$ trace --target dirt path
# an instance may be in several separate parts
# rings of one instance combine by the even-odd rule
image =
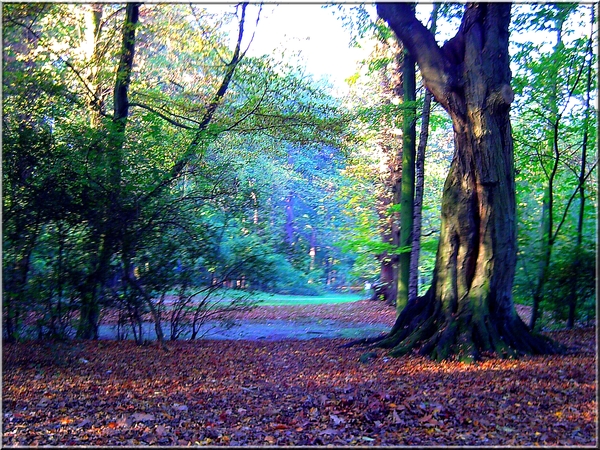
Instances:
[[[290,306],[260,306],[248,311],[232,313],[229,317],[236,324],[229,327],[218,321],[210,321],[205,324],[202,333],[204,338],[223,340],[261,340],[274,341],[288,339],[296,339],[303,340],[317,338],[347,338],[356,339],[377,336],[390,330],[394,323],[396,315],[395,308],[384,303],[364,300],[353,302],[330,304]],[[115,317],[107,316],[100,327],[100,339],[115,339],[117,335]],[[145,339],[155,340],[154,326],[148,317],[144,327]],[[529,320],[530,308],[517,304],[517,311],[525,321]],[[169,339],[169,325],[166,321],[163,325],[163,330]]]

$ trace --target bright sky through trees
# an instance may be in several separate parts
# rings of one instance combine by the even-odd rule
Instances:
[[[340,94],[346,93],[348,87],[345,80],[356,72],[358,63],[368,55],[369,47],[358,48],[350,46],[350,31],[344,27],[339,13],[333,8],[324,8],[322,4],[287,4],[268,4],[264,6],[256,33],[248,54],[255,56],[271,54],[281,58],[284,51],[285,60],[297,62],[318,80],[322,78],[328,79]]]

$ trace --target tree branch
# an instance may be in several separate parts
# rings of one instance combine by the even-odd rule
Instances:
[[[128,3],[126,9],[125,28],[123,32],[122,49],[116,76],[114,91],[114,115],[113,119],[115,122],[127,119],[129,107],[128,94],[128,90],[130,83],[135,47],[135,30],[139,17],[139,3]]]
[[[227,65],[227,69],[224,77],[219,87],[208,106],[206,111],[196,130],[195,136],[190,143],[186,152],[175,164],[172,168],[168,177],[161,182],[151,191],[145,196],[144,201],[156,195],[173,181],[178,178],[192,156],[198,153],[196,150],[202,141],[215,136],[207,136],[207,131],[217,109],[220,105],[232,79],[235,71],[243,56],[241,53],[241,46],[244,33],[245,15],[247,3],[243,3],[241,16],[239,24],[237,42],[231,60]]]
[[[386,21],[416,60],[422,75],[425,86],[430,90],[437,101],[447,110],[449,102],[448,94],[453,84],[454,69],[451,63],[437,44],[433,35],[415,16],[410,4],[402,3],[377,3],[377,11],[379,16]]]
[[[574,191],[571,196],[570,196],[564,211],[555,231],[551,237],[552,241],[556,240],[561,228],[566,220],[569,209],[574,199],[579,191],[583,186],[587,180],[591,176],[598,163],[597,159],[591,166],[588,172],[583,178],[579,180],[577,185]]]
[[[100,105],[101,101],[96,95],[80,72],[70,61],[66,59],[57,52],[48,44],[47,45],[41,35],[35,32],[31,26],[20,22],[9,16],[6,20],[15,25],[23,28],[30,32],[38,41],[43,46],[68,68],[71,70],[80,81],[83,86],[92,100],[91,103],[96,105]],[[100,115],[105,115],[101,110]]]
[[[189,126],[170,118],[166,115],[147,105],[140,103],[132,102],[128,104],[131,107],[139,107],[147,110],[159,116],[164,120],[177,127],[180,128],[191,130],[195,129],[195,127]]]

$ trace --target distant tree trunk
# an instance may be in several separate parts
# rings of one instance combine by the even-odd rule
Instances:
[[[380,255],[380,277],[378,282],[373,285],[373,293],[372,300],[379,300],[391,305],[395,305],[395,303],[397,292],[397,265],[394,260],[398,259],[394,255],[390,256]]]
[[[389,158],[388,165],[389,172],[386,177],[384,186],[378,200],[378,212],[379,218],[381,242],[391,244],[394,248],[398,246],[399,240],[399,230],[398,226],[399,218],[397,212],[390,213],[389,210],[391,206],[399,204],[400,198],[401,172],[401,163],[398,159],[402,156],[392,152],[393,146],[387,149]],[[380,266],[379,280],[373,286],[374,291],[372,300],[380,300],[390,305],[396,305],[398,289],[398,255],[386,252],[377,255]]]
[[[544,169],[548,177],[548,184],[545,188],[542,207],[540,238],[540,251],[537,277],[533,294],[532,311],[529,324],[529,328],[534,331],[539,315],[540,305],[543,299],[544,289],[547,279],[549,267],[552,255],[552,251],[555,240],[554,233],[554,185],[560,162],[560,154],[558,146],[560,117],[557,100],[558,82],[555,74],[549,74],[548,85],[551,91],[549,108],[550,112],[549,125],[547,131],[548,153],[552,155],[552,166],[549,172]],[[557,38],[554,47],[556,53],[562,44],[562,29],[565,18],[559,18],[556,23],[557,31]],[[540,155],[540,164],[544,167],[546,155]]]
[[[379,219],[379,230],[382,242],[391,245],[394,249],[398,248],[400,235],[400,214],[396,208],[392,213],[390,209],[400,204],[402,184],[402,143],[395,124],[391,123],[380,131],[381,146],[386,159],[385,163],[386,171],[381,174],[383,185],[378,196],[377,208]],[[402,68],[404,57],[403,45],[395,39],[392,43],[388,40],[382,41],[383,52],[390,51],[393,55],[393,60],[390,66],[382,68],[380,72],[380,87],[384,105],[389,107],[396,101],[402,101],[404,95],[403,88],[403,75]],[[380,266],[379,280],[373,285],[373,300],[380,300],[390,305],[396,305],[398,290],[398,255],[393,252],[386,252],[377,255]]]
[[[426,87],[451,116],[454,129],[455,153],[443,192],[441,231],[432,284],[427,293],[406,306],[386,338],[379,342],[380,347],[393,348],[392,355],[402,355],[416,348],[437,361],[455,356],[461,360],[470,361],[478,359],[487,351],[503,356],[514,356],[520,353],[552,353],[558,351],[552,342],[542,337],[531,334],[516,312],[511,298],[516,260],[516,222],[512,139],[509,112],[513,97],[510,81],[508,45],[510,14],[510,3],[467,4],[458,33],[440,49],[433,36],[415,17],[410,5],[399,3],[379,3],[377,7],[378,12],[416,58]]]
[[[575,269],[579,266],[583,240],[583,227],[585,212],[585,188],[587,157],[587,149],[589,137],[588,126],[589,126],[590,112],[592,77],[593,43],[592,39],[595,14],[595,6],[591,7],[590,21],[592,28],[588,42],[587,66],[586,93],[584,108],[585,113],[584,122],[584,131],[582,139],[582,145],[581,160],[579,176],[579,205],[575,256],[574,265]],[[578,283],[574,282],[571,286],[571,293],[567,300],[568,308],[567,328],[572,329],[575,323],[577,303],[577,293]]]
[[[100,45],[99,46],[100,29],[103,11],[103,5],[97,3],[86,5],[86,11],[85,9],[86,23],[85,41],[87,62],[88,65],[86,78],[89,83],[88,102],[88,107],[90,114],[90,127],[96,129],[101,125],[101,115],[104,110],[104,97],[99,79]]]
[[[31,265],[31,255],[40,232],[40,225],[36,223],[23,226],[23,228],[15,231],[18,236],[14,239],[18,244],[16,260],[11,261],[11,265],[5,266],[8,261],[3,260],[3,283],[4,281],[2,301],[4,321],[3,334],[7,342],[16,342],[19,332],[19,323],[23,305],[27,305],[26,290],[28,276]]]
[[[291,191],[286,199],[285,206],[286,217],[285,228],[285,232],[286,240],[290,249],[291,249],[294,244],[295,240],[294,231],[295,230],[294,223],[295,219],[294,210],[294,193]]]
[[[310,243],[309,258],[310,256],[309,271],[311,271],[312,272],[316,267],[317,243],[317,232],[316,228],[313,227],[311,231],[310,239]],[[315,281],[312,278],[310,280]]]
[[[548,273],[552,251],[552,221],[551,219],[553,211],[552,204],[552,186],[555,175],[551,175],[550,185],[545,188],[542,203],[540,230],[540,251],[538,263],[538,270],[532,297],[532,308],[529,325],[529,329],[533,330],[539,317],[540,304],[543,299],[543,292]],[[555,161],[555,168],[558,168],[558,158]]]

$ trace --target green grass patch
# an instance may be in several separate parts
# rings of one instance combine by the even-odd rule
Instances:
[[[334,304],[354,302],[366,299],[365,295],[359,294],[329,294],[317,296],[282,295],[278,294],[273,294],[261,293],[252,298],[260,300],[259,306],[300,306],[307,305],[330,304]]]

